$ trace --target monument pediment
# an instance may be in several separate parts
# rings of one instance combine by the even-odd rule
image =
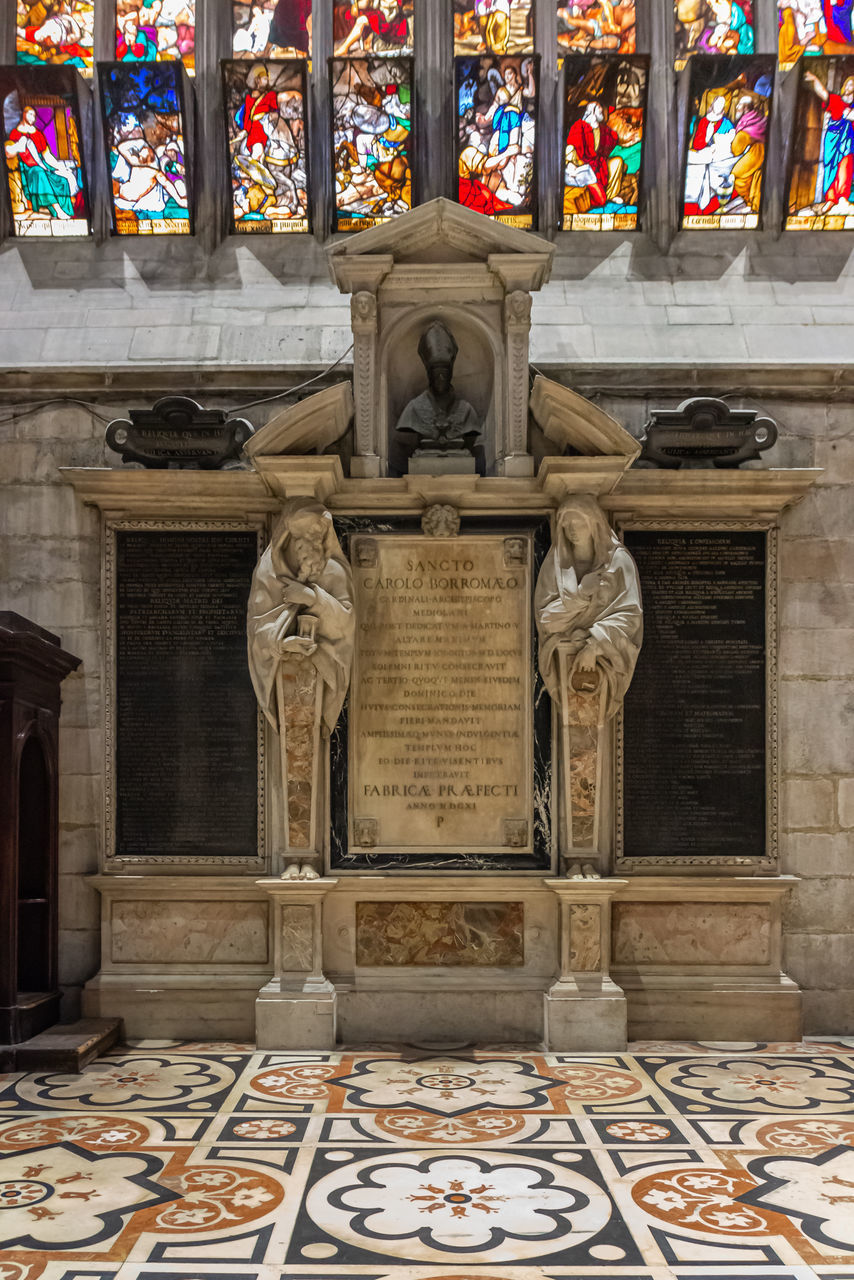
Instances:
[[[510,289],[537,290],[548,280],[555,247],[542,238],[497,222],[446,199],[440,198],[419,207],[397,219],[365,231],[353,238],[333,246],[329,253],[330,269],[336,284],[344,293],[376,288],[395,266],[458,263],[483,263],[503,277],[506,270]]]

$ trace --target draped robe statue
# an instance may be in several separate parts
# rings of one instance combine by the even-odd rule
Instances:
[[[612,532],[598,503],[589,495],[573,495],[557,510],[553,546],[540,571],[535,592],[535,614],[539,640],[539,665],[543,680],[560,713],[562,736],[564,792],[569,852],[601,854],[601,789],[604,747],[603,727],[617,713],[631,682],[642,640],[643,620],[640,589],[635,561]]]
[[[334,730],[349,686],[355,633],[351,568],[339,545],[330,512],[315,499],[299,498],[287,502],[252,578],[247,625],[249,666],[255,692],[264,714],[279,735],[282,749],[283,790],[287,812],[287,850],[318,855],[316,828],[320,738]],[[310,875],[307,865],[302,868],[301,879]],[[294,879],[294,863],[285,874]]]

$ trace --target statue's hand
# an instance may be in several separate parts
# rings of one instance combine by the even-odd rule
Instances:
[[[294,581],[282,586],[282,603],[313,605],[317,600],[316,592],[305,584]]]
[[[577,656],[574,665],[576,670],[585,671],[591,671],[595,670],[597,657],[597,651],[595,647],[588,642]]]
[[[278,651],[280,655],[293,654],[309,657],[317,650],[317,643],[307,637],[295,636],[287,636],[278,641]]]

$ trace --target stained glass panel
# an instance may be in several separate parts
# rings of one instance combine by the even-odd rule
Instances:
[[[235,58],[286,58],[311,57],[312,0],[232,0],[233,54]]]
[[[794,125],[793,149],[786,230],[854,230],[854,57],[820,57],[803,61]]]
[[[455,58],[458,117],[458,196],[460,203],[510,225],[528,227],[534,226],[536,206],[536,129],[538,86],[538,66],[536,57],[501,57]]]
[[[189,234],[191,230],[189,177],[190,171],[184,102],[184,70],[178,62],[99,65],[99,81],[115,229],[118,234]]]
[[[746,55],[754,52],[753,0],[674,0],[675,24],[675,67],[680,70],[692,54],[719,55]]]
[[[232,215],[234,230],[247,233],[300,232],[309,230],[307,182],[307,146],[305,112],[306,60],[253,62],[223,62],[224,99],[232,185]]]
[[[837,55],[854,54],[854,3],[850,0],[792,0],[778,0],[779,58],[781,70],[787,70],[794,66],[802,55]]]
[[[16,62],[23,65],[65,65],[78,68],[86,75],[91,74],[93,62],[94,0],[17,0],[16,19]]]
[[[180,60],[192,75],[194,68],[195,23],[195,0],[116,0],[116,60],[125,62]]]
[[[730,58],[697,56],[691,63],[682,227],[687,228],[752,229],[758,226],[765,167],[766,145],[775,67],[774,57]]]
[[[633,53],[636,47],[636,25],[635,0],[576,0],[568,5],[559,0],[557,8],[557,30],[559,54],[603,52]]]
[[[565,61],[566,105],[565,112],[563,230],[633,230],[637,228],[648,66],[648,59],[643,56],[624,58],[614,55],[574,57]]]
[[[85,175],[85,162],[78,94],[79,76],[70,68],[0,68],[0,99],[6,174],[15,235],[30,237],[54,237],[85,236],[89,234],[89,209]]]
[[[454,38],[456,55],[484,53],[511,54],[533,51],[533,23],[532,0],[454,0]]]
[[[342,56],[362,54],[385,55],[408,55],[414,52],[413,31],[414,0],[334,0],[333,17],[333,36],[335,55]]]
[[[361,230],[399,215],[412,207],[411,148],[412,106],[412,59],[373,57],[332,60],[333,145],[337,231]]]

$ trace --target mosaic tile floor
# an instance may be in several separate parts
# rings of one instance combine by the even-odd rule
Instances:
[[[379,1048],[331,1053],[257,1053],[250,1046],[145,1041],[91,1063],[82,1075],[0,1075],[0,1280],[357,1280],[571,1280],[590,1277],[672,1280],[854,1278],[854,1040],[767,1045],[637,1044],[621,1055],[538,1054],[500,1047],[443,1052]]]

